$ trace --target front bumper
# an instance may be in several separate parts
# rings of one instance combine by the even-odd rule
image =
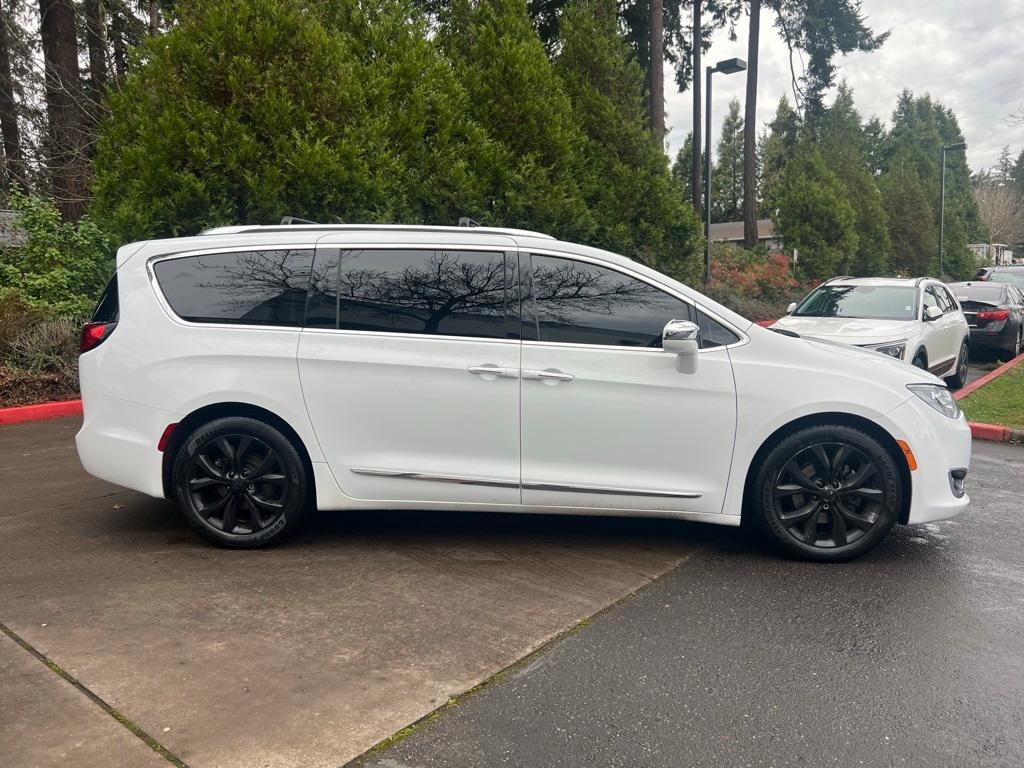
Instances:
[[[966,492],[958,495],[950,472],[963,470],[966,474],[965,486],[969,487],[970,477],[969,472],[972,446],[970,429],[962,413],[958,419],[951,419],[938,413],[917,397],[912,397],[888,415],[898,428],[894,436],[907,442],[914,454],[919,468],[911,472],[911,503],[907,522],[911,524],[929,522],[954,517],[966,509],[971,500]]]

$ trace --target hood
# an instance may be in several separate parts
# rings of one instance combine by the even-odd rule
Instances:
[[[772,327],[794,331],[802,336],[854,345],[879,344],[904,339],[916,335],[917,327],[913,321],[867,319],[835,317],[804,317],[786,316],[777,321]]]
[[[755,326],[748,331],[748,335],[767,334],[766,342],[779,347],[779,353],[803,368],[811,368],[836,375],[888,384],[902,393],[906,384],[923,383],[945,385],[942,380],[926,371],[884,354],[850,345],[846,343],[811,337],[792,338]]]

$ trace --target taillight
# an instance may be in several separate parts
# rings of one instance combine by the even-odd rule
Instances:
[[[1010,310],[1002,309],[990,310],[977,313],[976,318],[980,321],[1000,321],[1008,319]]]
[[[84,325],[82,329],[80,343],[80,354],[84,353],[96,347],[108,338],[116,327],[117,322],[91,322]]]

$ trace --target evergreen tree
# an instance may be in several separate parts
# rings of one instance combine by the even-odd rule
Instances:
[[[741,115],[739,101],[735,99],[730,102],[728,112],[723,121],[721,136],[717,148],[717,157],[712,176],[712,220],[716,222],[734,222],[742,219],[743,186],[743,119]]]
[[[595,224],[590,243],[614,250],[683,278],[693,273],[698,227],[693,211],[685,205],[669,173],[666,157],[658,145],[652,143],[644,125],[642,75],[618,29],[615,0],[579,0],[565,9],[562,24],[563,46],[555,66],[571,102],[573,119],[584,135],[581,153],[584,161],[581,187]]]
[[[206,226],[227,223],[268,223],[290,213],[322,221],[454,221],[459,214],[484,213],[482,186],[470,164],[494,154],[484,133],[463,119],[468,97],[420,23],[399,0],[376,4],[369,19],[354,0],[316,7],[320,15],[304,9],[300,0],[212,0],[181,6],[179,25],[145,47],[146,61],[110,99],[111,118],[104,125],[96,159],[95,210],[123,239],[190,234]]]
[[[933,224],[934,212],[916,168],[912,163],[896,162],[880,180],[884,204],[888,215],[888,228],[892,251],[892,269],[897,274],[905,276],[919,276],[932,273],[937,245],[937,230]]]
[[[786,164],[793,155],[799,140],[801,125],[800,117],[791,106],[787,98],[784,94],[779,102],[774,119],[769,123],[766,135],[761,142],[761,161],[762,167],[760,189],[760,195],[769,216],[777,207],[777,187]]]
[[[812,126],[821,153],[828,158],[829,168],[835,173],[856,216],[857,249],[848,262],[840,265],[840,271],[859,276],[884,274],[888,271],[890,243],[882,197],[870,169],[866,149],[868,140],[854,105],[852,92],[843,81],[833,103]]]
[[[787,249],[796,249],[798,253],[798,271],[807,277],[825,279],[833,276],[855,255],[858,244],[855,212],[845,196],[842,185],[811,141],[802,141],[797,146],[792,157],[786,164],[774,193],[777,208],[773,217],[778,231],[784,239]]]
[[[899,96],[883,152],[883,177],[898,167],[902,175],[906,166],[913,167],[933,211],[930,223],[934,231],[931,239],[936,245],[936,256],[930,263],[929,273],[939,275],[937,250],[941,148],[964,140],[955,116],[950,110],[927,96],[915,97],[907,90]],[[982,228],[971,189],[969,170],[964,152],[948,152],[946,157],[945,230],[943,267],[947,277],[964,280],[972,274],[974,267],[973,259],[966,242],[982,237]],[[897,239],[889,231],[895,248]],[[915,223],[900,226],[919,226]],[[890,211],[890,225],[893,218]]]
[[[671,167],[671,175],[679,193],[687,204],[692,206],[693,202],[691,179],[691,175],[693,156],[693,132],[688,132],[683,143],[676,154]]]
[[[494,142],[486,155],[473,158],[484,183],[489,210],[480,215],[480,221],[538,228],[566,238],[586,241],[595,230],[594,220],[584,201],[578,180],[584,175],[583,135],[574,120],[572,105],[528,17],[525,0],[495,0],[485,3],[456,0],[442,14],[439,40],[468,96],[466,117],[481,127]]]

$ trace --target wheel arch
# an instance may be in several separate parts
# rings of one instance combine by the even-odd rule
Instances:
[[[746,511],[754,498],[755,491],[754,486],[757,472],[766,456],[782,439],[799,430],[814,426],[836,425],[856,428],[872,436],[880,442],[893,459],[900,473],[904,489],[898,519],[899,524],[907,524],[911,506],[912,480],[906,458],[896,441],[887,431],[876,423],[864,417],[844,412],[822,412],[797,418],[781,426],[765,439],[755,453],[747,468],[744,485],[741,519],[749,520]]]
[[[178,422],[169,439],[163,453],[162,468],[162,484],[165,498],[172,499],[171,477],[174,458],[182,443],[197,427],[219,418],[230,417],[248,417],[265,423],[280,431],[293,445],[302,459],[310,486],[310,499],[316,499],[315,477],[309,453],[302,439],[294,428],[280,416],[262,407],[240,402],[222,402],[203,406],[193,411]]]

